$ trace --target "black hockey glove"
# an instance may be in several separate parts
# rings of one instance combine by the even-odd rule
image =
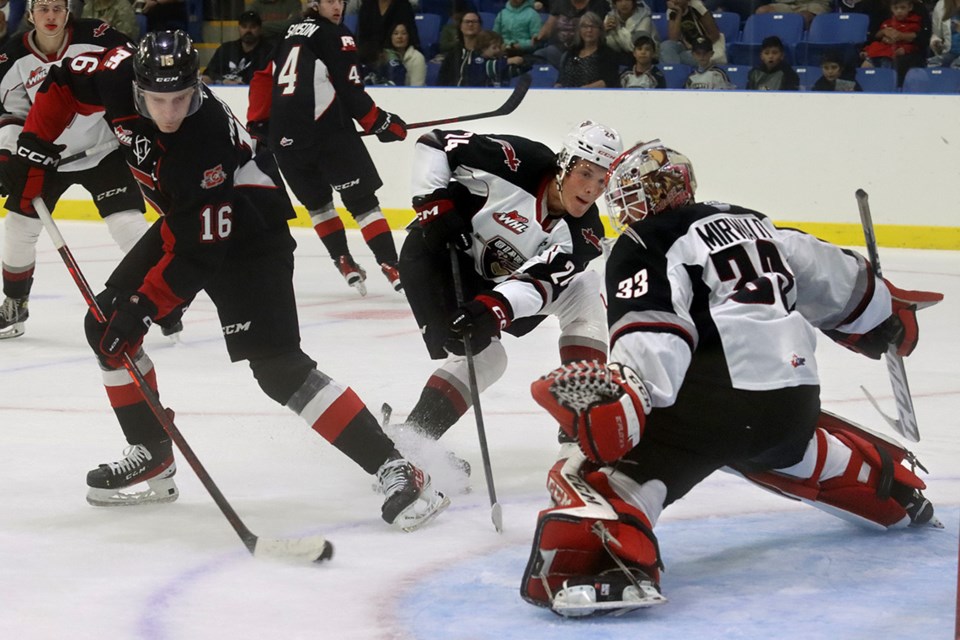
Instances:
[[[405,139],[407,134],[406,123],[398,116],[374,106],[367,115],[359,121],[365,132],[375,134],[381,142],[388,142],[401,141]]]
[[[257,141],[258,145],[268,149],[269,129],[269,120],[259,120],[247,122],[246,129],[253,139]]]
[[[59,165],[61,158],[61,153],[67,145],[58,144],[42,139],[32,132],[22,132],[18,139],[17,156],[30,165],[44,169],[54,169]]]
[[[6,150],[0,150],[0,197],[6,197],[10,195],[12,187],[11,162],[11,153]]]
[[[488,291],[463,304],[454,314],[449,325],[450,337],[444,346],[447,351],[456,355],[465,355],[463,340],[469,337],[472,353],[478,353],[486,348],[494,337],[500,337],[502,330],[508,327],[512,320],[512,311],[509,303],[505,297],[495,291]]]
[[[130,295],[120,295],[115,300],[113,313],[109,320],[100,343],[100,350],[103,355],[110,358],[115,357],[125,352],[132,356],[138,351],[145,335],[153,322],[153,318],[157,313],[157,307],[145,296],[138,293]]]
[[[470,235],[471,228],[469,223],[457,210],[446,189],[439,189],[428,195],[415,197],[413,201],[413,207],[417,215],[418,222],[423,230],[423,240],[428,250],[435,253],[445,250],[450,243],[465,251],[469,249],[472,243]]]

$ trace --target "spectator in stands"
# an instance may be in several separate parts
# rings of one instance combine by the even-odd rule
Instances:
[[[463,17],[467,12],[476,13],[478,10],[474,3],[469,0],[452,0],[450,18],[446,24],[442,26],[439,41],[439,48],[438,57],[442,58],[445,55],[456,49],[460,48],[461,43],[460,28]]]
[[[249,85],[254,72],[265,67],[270,60],[271,47],[262,36],[262,21],[259,15],[252,11],[247,11],[240,15],[238,21],[239,39],[225,42],[216,50],[202,75],[202,79],[206,84]]]
[[[467,68],[466,75],[467,80],[463,86],[487,87],[508,86],[512,78],[520,74],[523,57],[519,56],[507,56],[502,36],[497,32],[489,30],[483,30],[478,34],[476,47]]]
[[[727,90],[735,88],[725,71],[716,66],[713,61],[714,55],[714,48],[710,40],[700,37],[692,44],[691,52],[696,64],[685,82],[685,89]]]
[[[458,46],[451,50],[444,56],[438,75],[438,86],[468,86],[466,70],[477,48],[479,35],[481,31],[481,20],[479,14],[469,10],[462,15],[460,22],[460,27],[458,31]]]
[[[886,68],[896,68],[896,59],[918,52],[917,37],[922,28],[922,18],[914,9],[914,0],[891,0],[890,7],[891,16],[881,23],[880,27],[872,36],[872,41],[867,44],[861,52],[862,67],[869,68],[879,67]]]
[[[775,0],[770,4],[766,4],[758,7],[755,12],[756,14],[777,13],[796,13],[803,17],[805,25],[805,29],[808,29],[814,17],[819,14],[826,13],[831,11],[831,0]]]
[[[921,18],[921,28],[913,42],[916,46],[916,51],[912,53],[907,53],[894,59],[896,69],[898,76],[898,86],[902,85],[903,79],[910,68],[921,66],[925,66],[929,50],[932,28],[931,15],[924,2],[915,2],[913,9]],[[838,11],[844,13],[852,12],[866,14],[869,19],[869,34],[875,34],[880,30],[882,23],[891,17],[890,0],[839,0]]]
[[[374,67],[380,58],[384,42],[395,25],[404,24],[407,28],[411,47],[420,48],[420,40],[415,21],[415,12],[410,0],[361,0],[359,11],[356,37],[358,50],[361,62]]]
[[[102,20],[115,29],[125,34],[134,41],[140,40],[140,28],[133,8],[129,0],[86,0],[82,10],[81,18],[89,18]]]
[[[424,86],[426,82],[426,63],[425,56],[419,51],[410,45],[409,33],[406,24],[400,23],[393,27],[384,46],[379,67],[372,82],[365,80],[365,84],[384,84],[398,86]]]
[[[927,62],[928,66],[939,66],[960,68],[960,0],[939,0],[933,10],[932,22],[933,26],[933,34],[930,41],[930,50],[931,56]]]
[[[713,48],[712,62],[716,64],[726,64],[726,42],[713,17],[701,0],[667,0],[668,40],[660,44],[660,62],[664,64],[685,64],[696,66],[697,60],[692,51],[693,44],[699,40],[706,39]]]
[[[642,34],[635,40],[633,52],[634,64],[632,68],[623,72],[620,77],[620,86],[624,88],[636,88],[645,89],[666,88],[666,81],[662,72],[656,64],[656,44],[652,37]]]
[[[533,55],[559,69],[562,57],[572,44],[577,34],[577,24],[580,18],[589,11],[603,17],[610,9],[609,0],[550,0],[549,5],[550,15],[534,39],[535,47],[539,47]]]
[[[571,46],[562,57],[556,86],[572,88],[619,88],[619,64],[617,54],[606,45],[602,19],[597,13],[587,12],[580,17],[576,36]]]
[[[785,61],[785,51],[783,41],[777,36],[769,36],[761,42],[760,63],[749,72],[746,90],[794,91],[799,91],[800,83],[798,74]]]
[[[275,44],[292,24],[299,22],[302,16],[303,6],[301,0],[253,0],[248,6],[248,10],[256,12],[262,19],[262,37],[271,44]]]
[[[508,56],[522,56],[532,53],[534,49],[534,38],[539,32],[542,26],[542,21],[540,15],[533,7],[533,0],[510,0],[497,14],[492,29],[503,37],[505,52]]]
[[[10,15],[10,5],[8,0],[0,0],[0,47],[2,47],[9,39],[15,28],[8,28],[8,19]]]
[[[147,31],[177,30],[175,29],[187,30],[188,16],[185,0],[145,0],[141,13],[147,18]]]
[[[656,44],[659,40],[659,36],[652,22],[652,12],[646,3],[642,0],[613,0],[613,9],[604,17],[604,28],[607,44],[613,51],[617,52],[620,64],[633,64],[635,43],[637,38],[642,35],[646,35],[652,38]]]
[[[844,68],[842,52],[829,50],[822,53],[820,66],[822,75],[811,87],[811,91],[824,91],[851,92],[864,90],[848,70]]]

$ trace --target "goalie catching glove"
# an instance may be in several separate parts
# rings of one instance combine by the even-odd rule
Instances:
[[[628,366],[616,363],[607,365],[594,361],[578,361],[561,366],[531,384],[532,397],[559,422],[561,430],[575,441],[586,457],[593,462],[606,463],[616,461],[638,444],[651,408],[650,397],[640,377]]]
[[[917,310],[932,306],[943,299],[943,295],[935,292],[903,290],[896,287],[884,279],[883,281],[891,293],[892,311],[890,316],[876,327],[863,334],[850,334],[835,330],[828,330],[823,333],[842,346],[873,359],[879,360],[890,347],[894,347],[898,356],[905,357],[912,353],[918,342],[919,333],[916,315]]]

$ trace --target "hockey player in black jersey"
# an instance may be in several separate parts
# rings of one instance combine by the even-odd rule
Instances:
[[[16,150],[16,143],[36,93],[51,67],[60,65],[64,59],[86,52],[99,51],[126,43],[129,38],[98,20],[77,20],[68,13],[68,0],[30,0],[27,15],[34,28],[9,40],[0,53],[0,196],[7,197],[2,270],[4,300],[0,307],[0,339],[21,336],[29,314],[28,299],[32,288],[36,259],[36,247],[41,225],[29,201],[20,196],[28,176],[25,165],[10,162],[10,157]],[[62,167],[49,175],[45,195],[46,203],[52,211],[63,192],[73,184],[80,184],[89,192],[112,237],[125,253],[149,227],[144,217],[144,201],[118,150],[105,150]],[[81,152],[113,139],[110,129],[99,115],[80,114],[56,141],[65,157]]]
[[[507,354],[500,340],[502,331],[518,337],[529,333],[550,314],[560,322],[559,361],[568,362],[586,358],[606,361],[607,341],[599,273],[586,267],[600,254],[604,231],[595,201],[601,194],[607,170],[623,148],[618,132],[587,120],[567,134],[559,155],[541,143],[510,135],[480,135],[465,131],[433,131],[419,138],[414,158],[413,203],[420,223],[407,236],[401,251],[400,268],[411,307],[432,358],[447,360],[428,380],[417,403],[408,416],[407,426],[432,439],[438,439],[463,415],[471,404],[463,335],[470,337],[480,391],[495,383],[506,369]],[[465,305],[457,307],[448,245],[455,245],[462,276]]]
[[[216,306],[231,361],[246,361],[261,388],[269,397],[300,415],[310,426],[370,474],[376,474],[384,493],[383,519],[408,531],[422,525],[448,505],[448,500],[431,486],[430,477],[402,458],[357,394],[317,369],[317,364],[301,350],[295,297],[292,283],[294,242],[286,222],[295,214],[270,153],[254,154],[255,144],[229,110],[199,79],[198,54],[182,30],[147,33],[135,51],[130,46],[76,56],[50,73],[25,124],[17,155],[35,164],[32,198],[43,189],[44,156],[54,158],[52,142],[76,113],[100,113],[110,124],[145,197],[163,214],[112,273],[97,300],[109,321],[103,326],[89,313],[86,319],[87,336],[100,361],[107,394],[130,446],[120,461],[101,465],[88,474],[88,502],[102,506],[176,500],[175,464],[170,441],[118,360],[120,353],[129,353],[151,385],[156,387],[156,371],[140,344],[151,323],[164,319],[204,290]],[[147,480],[149,489],[133,494],[121,490]]]
[[[382,272],[396,291],[403,287],[397,269],[397,253],[392,234],[375,193],[383,184],[368,152],[354,125],[355,120],[367,133],[375,133],[381,142],[403,141],[407,134],[402,118],[378,108],[364,88],[361,67],[353,34],[341,22],[344,0],[320,0],[307,3],[304,20],[289,27],[275,50],[273,63],[255,75],[250,88],[248,128],[260,136],[266,128],[270,147],[290,188],[308,210],[313,226],[341,274],[362,295],[366,294],[366,273],[350,255],[344,227],[333,205],[333,190],[338,192],[346,208],[356,221]]]
[[[606,190],[607,209],[623,229],[605,266],[611,348],[609,365],[586,361],[559,368],[532,384],[533,397],[552,414],[575,443],[550,472],[548,483],[554,506],[542,512],[520,592],[530,602],[570,616],[634,609],[665,601],[659,590],[660,558],[654,528],[661,512],[717,469],[727,467],[763,487],[873,528],[939,525],[930,502],[920,493],[926,484],[914,474],[915,457],[897,443],[821,409],[815,352],[817,328],[858,352],[877,359],[892,345],[901,356],[910,355],[918,341],[916,310],[941,300],[940,293],[901,290],[875,275],[867,259],[796,230],[776,228],[765,215],[732,204],[695,202],[696,179],[689,158],[655,141],[629,150],[614,164]]]

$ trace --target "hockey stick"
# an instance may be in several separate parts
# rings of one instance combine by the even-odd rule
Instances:
[[[119,143],[115,140],[108,140],[108,141],[71,155],[61,159],[58,164],[59,167],[100,153],[106,151],[111,151],[119,147]]]
[[[463,342],[468,371],[471,398],[475,416],[484,471],[491,507],[491,518],[497,532],[501,534],[503,530],[502,519],[502,511],[496,496],[489,451],[487,443],[480,401],[480,397],[473,354],[469,335],[464,335]],[[457,307],[463,306],[464,298],[460,267],[456,250],[453,244],[449,244],[449,250]]]
[[[885,355],[885,359],[897,410],[898,419],[894,419],[881,411],[878,404],[864,387],[861,388],[873,405],[892,429],[912,442],[919,442],[920,438],[917,421],[903,360],[896,352],[896,345],[890,345]],[[868,201],[868,194],[862,189],[858,189],[855,194],[858,205],[867,251],[877,277],[883,277],[879,259],[877,243]]]
[[[332,558],[333,545],[321,535],[296,539],[274,539],[257,536],[248,529],[228,502],[172,420],[171,416],[161,403],[157,395],[149,385],[129,354],[123,353],[123,364],[148,406],[167,434],[175,443],[203,485],[251,554],[258,557],[270,556],[317,562]],[[105,324],[107,320],[92,291],[43,200],[37,196],[32,203],[49,235],[91,312],[99,323]]]
[[[522,101],[531,85],[532,79],[529,73],[519,76],[517,84],[508,99],[499,107],[491,111],[479,113],[406,124],[406,130],[425,128],[447,124],[464,122],[507,115],[515,111]],[[361,136],[373,135],[373,132],[360,132]]]

